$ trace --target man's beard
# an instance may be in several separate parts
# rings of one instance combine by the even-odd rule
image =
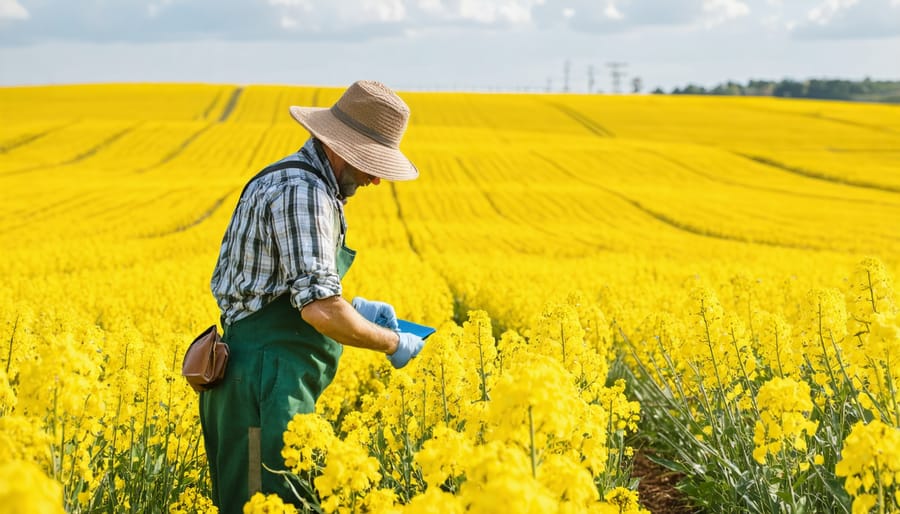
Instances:
[[[341,177],[338,184],[340,193],[343,198],[348,198],[354,195],[358,187],[358,185],[354,178],[354,174],[350,166],[345,166],[341,173]]]

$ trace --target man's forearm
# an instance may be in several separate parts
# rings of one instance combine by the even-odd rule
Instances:
[[[392,354],[396,351],[399,339],[398,333],[370,322],[361,316],[352,305],[338,295],[328,298],[316,300],[302,308],[301,313],[302,318],[319,332],[342,344],[346,345],[379,351],[388,354]]]

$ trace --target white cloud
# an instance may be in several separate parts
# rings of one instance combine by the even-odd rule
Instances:
[[[353,33],[359,35],[378,26],[392,25],[408,32],[420,33],[429,29],[448,25],[471,24],[486,26],[503,26],[530,25],[532,21],[532,8],[545,0],[460,0],[450,1],[428,0],[343,0],[339,2],[319,0],[268,0],[269,5],[276,9],[282,19],[290,16],[296,23],[287,24],[281,23],[282,28],[289,29],[294,33],[309,35],[310,31],[319,33],[324,36]]]
[[[824,0],[808,11],[792,32],[795,37],[803,39],[870,39],[900,36],[900,0],[868,0],[864,2],[857,0]]]
[[[268,4],[278,6],[298,7],[304,9],[302,10],[311,11],[314,6],[314,2],[310,0],[268,0]]]
[[[704,24],[708,27],[720,24],[730,20],[748,15],[750,11],[749,5],[739,0],[704,0],[702,8],[705,15]]]
[[[362,3],[362,13],[365,15],[370,15],[379,22],[397,22],[406,19],[406,9],[402,0],[364,0]]]
[[[421,9],[425,11],[431,11],[433,12],[442,10],[442,0],[419,0],[416,5]]]
[[[562,26],[582,33],[603,34],[643,30],[662,26],[696,28],[705,26],[710,27],[748,18],[752,11],[764,13],[769,2],[781,2],[782,0],[556,0],[532,7],[532,16],[536,27],[549,28]],[[570,12],[577,12],[577,16],[565,16]]]
[[[24,20],[29,19],[30,15],[27,9],[20,4],[19,4],[17,0],[0,0],[0,20],[8,19],[13,20]]]
[[[620,20],[624,18],[624,16],[620,10],[616,6],[615,2],[609,2],[606,7],[604,11],[604,15],[608,18],[612,20]]]
[[[849,8],[858,3],[858,0],[825,0],[823,3],[810,10],[807,15],[807,19],[811,22],[821,25],[826,25],[839,13],[843,10]]]
[[[452,19],[456,18],[469,21],[473,21],[485,24],[500,24],[519,25],[531,23],[531,10],[534,5],[543,4],[543,0],[491,0],[487,1],[477,0],[461,0],[457,2],[448,2],[456,5],[456,9],[449,9],[444,12]]]
[[[161,0],[158,2],[151,2],[147,7],[147,11],[148,15],[152,18],[159,16],[162,11],[168,6],[172,4],[174,0]]]
[[[137,42],[203,40],[366,41],[387,37],[422,36],[450,31],[479,30],[495,33],[537,29],[536,38],[554,31],[595,35],[654,30],[658,27],[680,27],[692,30],[704,27],[753,25],[774,32],[790,31],[797,37],[879,37],[898,33],[900,0],[601,0],[103,0],[0,0],[0,45],[36,44],[45,41]],[[15,22],[28,18],[28,23]]]
[[[343,0],[339,2],[317,1],[304,0],[317,6],[313,9],[321,19],[331,15],[336,23],[346,22],[364,24],[383,22],[406,22],[419,28],[430,26],[463,22],[472,22],[485,25],[517,25],[530,24],[532,20],[532,10],[534,6],[543,4],[546,0],[455,0],[451,1],[433,0]],[[303,0],[277,0],[284,2]]]
[[[280,27],[287,29],[292,29],[298,25],[298,23],[296,19],[290,16],[282,16],[280,20]]]

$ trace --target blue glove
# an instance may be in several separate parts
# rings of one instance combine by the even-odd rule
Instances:
[[[394,309],[391,305],[384,302],[367,300],[361,297],[355,297],[352,301],[352,306],[366,319],[371,322],[391,330],[396,330],[399,328],[396,314]]]
[[[423,339],[413,334],[404,332],[399,332],[399,340],[397,349],[393,354],[386,356],[394,368],[398,369],[404,367],[412,358],[416,357],[425,344]]]

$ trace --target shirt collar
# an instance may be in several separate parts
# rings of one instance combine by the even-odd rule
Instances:
[[[325,179],[326,185],[330,192],[343,203],[346,203],[346,199],[341,195],[337,180],[333,169],[324,151],[323,145],[318,139],[311,137],[304,145],[299,152],[306,158],[306,160],[311,164],[324,172],[323,175]]]

